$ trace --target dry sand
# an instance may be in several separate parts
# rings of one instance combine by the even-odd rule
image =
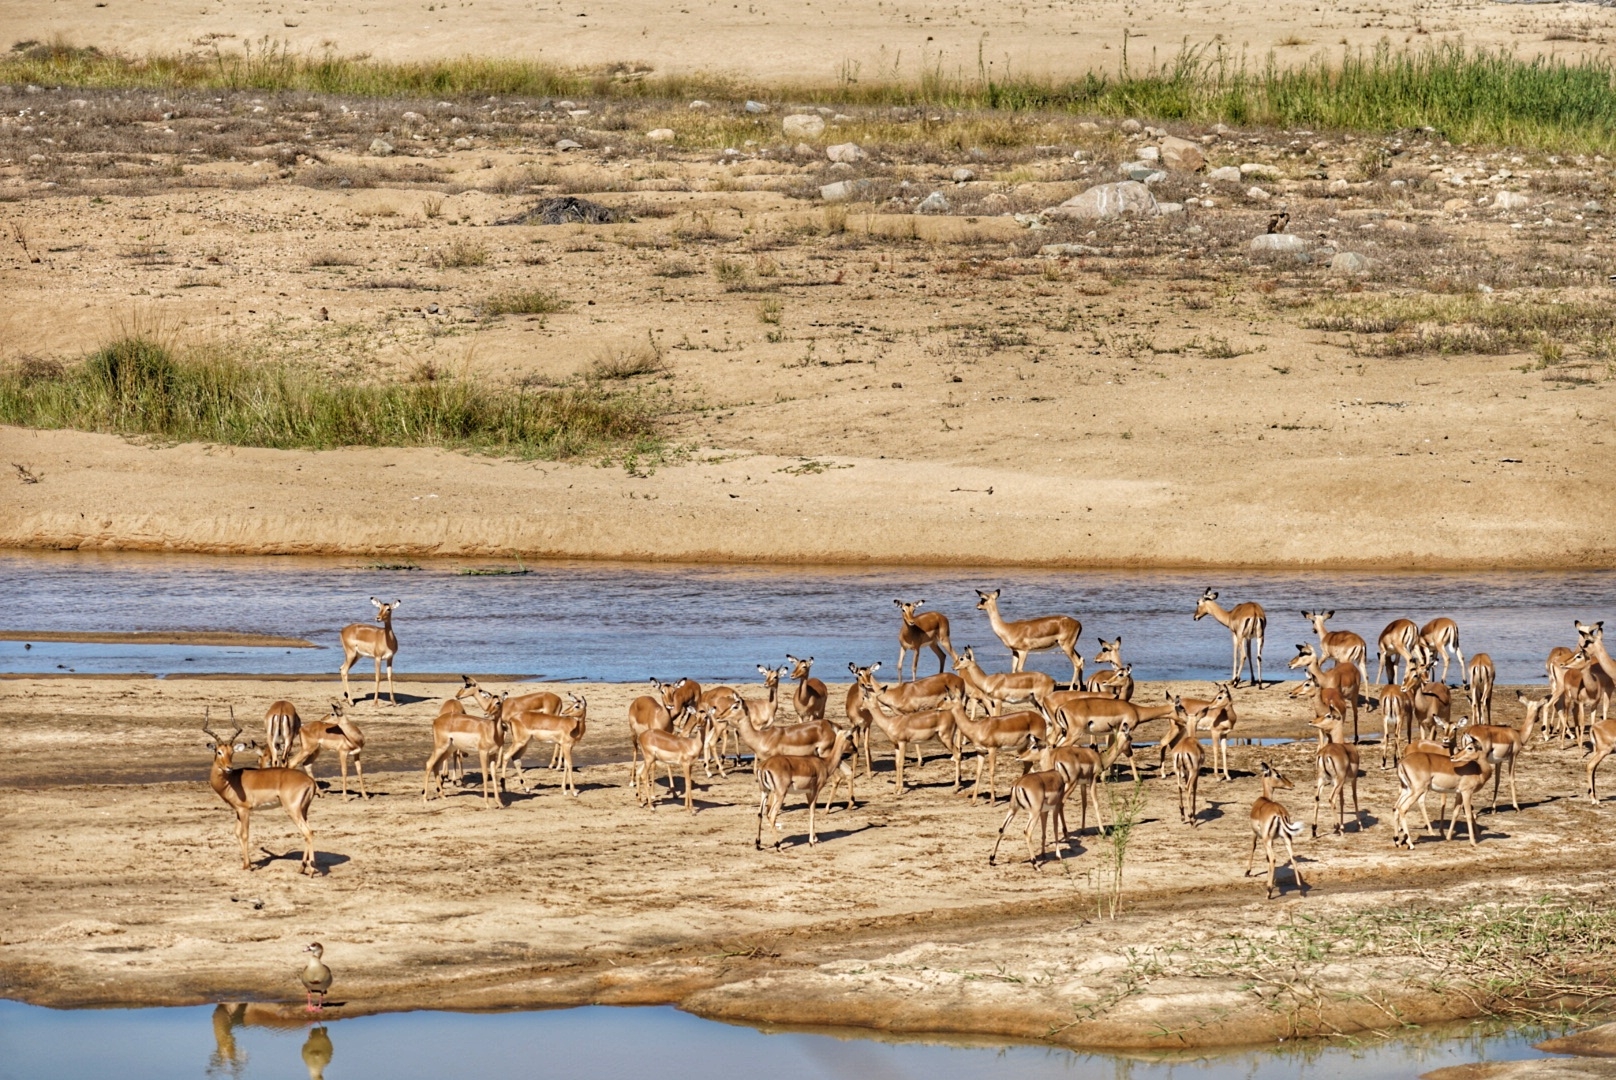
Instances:
[[[1181,3],[1062,0],[1036,5],[961,3],[940,6],[915,0],[824,0],[802,4],[695,2],[671,5],[648,0],[555,4],[505,0],[429,4],[374,0],[360,5],[299,1],[264,4],[242,0],[115,0],[103,6],[59,0],[12,0],[0,8],[0,41],[64,39],[76,44],[112,45],[137,53],[284,42],[296,51],[366,53],[390,60],[507,55],[591,68],[619,65],[662,73],[721,72],[745,79],[829,84],[843,79],[916,78],[925,70],[976,78],[980,63],[995,76],[1117,70],[1126,30],[1132,66],[1171,59],[1185,41],[1198,46],[1220,41],[1230,55],[1260,65],[1271,49],[1282,63],[1388,40],[1399,45],[1445,40],[1570,56],[1598,52],[1611,35],[1612,13],[1589,5],[1529,7],[1463,0],[1437,0],[1412,6],[1377,3],[1343,6],[1190,0]]]
[[[671,802],[642,810],[626,788],[624,707],[638,686],[586,685],[592,712],[577,800],[558,793],[552,773],[497,812],[466,791],[423,806],[420,774],[440,687],[403,681],[401,706],[356,709],[368,743],[370,802],[322,797],[311,813],[323,876],[300,878],[294,854],[242,872],[228,810],[204,784],[207,754],[198,725],[204,703],[253,721],[268,701],[289,694],[313,715],[324,698],[306,683],[61,679],[8,681],[0,713],[6,739],[0,769],[3,934],[0,981],[8,995],[54,1005],[296,1000],[296,950],[315,937],[326,943],[342,1014],[392,1009],[672,1002],[703,1015],[733,1020],[835,1024],[917,1032],[954,1031],[1086,1045],[1172,1046],[1244,1043],[1305,1032],[1361,1030],[1475,1014],[1471,998],[1440,986],[1441,956],[1342,957],[1323,968],[1286,967],[1289,991],[1271,970],[1252,983],[1235,943],[1251,940],[1286,964],[1273,929],[1294,920],[1537,898],[1547,877],[1563,897],[1606,895],[1616,829],[1583,800],[1576,753],[1535,746],[1521,764],[1522,811],[1482,815],[1483,843],[1422,841],[1414,852],[1393,852],[1387,810],[1396,785],[1368,747],[1361,793],[1368,829],[1298,843],[1311,892],[1265,902],[1260,880],[1242,878],[1256,761],[1270,760],[1298,782],[1283,798],[1298,816],[1308,816],[1312,744],[1233,749],[1234,781],[1203,777],[1200,827],[1180,825],[1171,780],[1147,778],[1148,802],[1129,851],[1122,918],[1097,920],[1092,877],[1099,844],[1090,827],[1064,861],[1033,870],[1015,834],[993,867],[986,860],[1004,811],[952,794],[947,759],[928,761],[916,789],[896,798],[884,739],[874,781],[859,777],[857,808],[823,815],[820,846],[808,847],[803,812],[786,812],[783,851],[754,851],[756,785],[748,771],[698,781],[695,817]],[[1305,709],[1275,688],[1239,691],[1242,735],[1296,733]],[[273,808],[254,815],[254,849],[284,854],[295,844],[282,813]],[[1514,694],[1499,692],[1500,717],[1515,717]],[[1139,700],[1159,697],[1162,686],[1142,685]]]

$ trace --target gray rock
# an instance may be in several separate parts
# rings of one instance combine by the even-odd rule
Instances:
[[[701,99],[697,99],[689,102],[689,108],[697,110],[707,109],[711,108],[711,104]]]
[[[934,191],[925,197],[917,206],[915,212],[919,214],[947,214],[951,208],[947,199],[939,192]]]
[[[826,156],[833,162],[851,164],[867,159],[867,153],[856,143],[849,142],[829,146],[826,150]]]
[[[842,202],[865,198],[871,187],[869,181],[861,179],[852,179],[832,183],[821,187],[820,192],[821,198],[827,202]]]
[[[560,139],[555,144],[555,148],[563,152],[582,149],[582,144],[570,139]]]
[[[1306,252],[1309,245],[1306,239],[1299,235],[1283,233],[1272,233],[1255,236],[1250,242],[1249,249],[1254,253],[1300,255]]]
[[[1158,205],[1158,210],[1161,215],[1167,215],[1183,213],[1185,208],[1183,203],[1169,202],[1160,202]]]
[[[1213,169],[1207,174],[1209,180],[1217,182],[1229,182],[1238,183],[1243,178],[1240,169],[1235,166],[1225,166]]]
[[[1143,125],[1137,120],[1132,118],[1128,118],[1119,123],[1119,129],[1124,132],[1130,134],[1137,134],[1143,130]]]
[[[783,118],[782,125],[785,136],[794,139],[814,139],[821,135],[825,128],[825,120],[817,114],[792,114]]]
[[[1160,169],[1143,169],[1130,172],[1130,179],[1148,185],[1152,185],[1168,178],[1168,173]]]
[[[796,156],[805,158],[814,156],[814,152],[813,147],[806,143],[799,142],[793,149],[793,152]]]
[[[1153,164],[1161,162],[1161,152],[1157,147],[1149,146],[1139,148],[1139,160]]]
[[[425,117],[420,113],[412,111],[407,111],[401,115],[403,120],[410,123],[418,123],[424,121]]]
[[[1359,274],[1368,272],[1374,265],[1372,260],[1358,252],[1347,251],[1338,253],[1331,259],[1330,270],[1350,274]]]
[[[1185,172],[1197,172],[1204,168],[1206,163],[1204,155],[1199,146],[1188,140],[1169,136],[1161,140],[1160,153],[1162,162],[1171,170]]]
[[[1273,180],[1280,180],[1280,174],[1274,167],[1263,163],[1248,163],[1240,164],[1239,171],[1243,177],[1250,178]]]
[[[1342,194],[1348,192],[1350,186],[1347,180],[1343,178],[1337,178],[1330,181],[1327,185],[1327,191],[1332,194]]]
[[[1514,210],[1523,209],[1529,206],[1531,200],[1525,194],[1506,190],[1497,192],[1492,203],[1494,208],[1506,210]]]
[[[676,134],[674,130],[669,128],[658,128],[647,131],[647,139],[654,142],[668,142],[675,140]]]
[[[1264,201],[1270,198],[1270,193],[1264,189],[1258,186],[1253,186],[1246,191],[1246,196],[1254,200]]]
[[[1045,223],[1041,214],[1035,213],[1016,213],[1011,216],[1017,223],[1029,229],[1038,230],[1045,228]],[[984,206],[994,197],[990,196],[984,200]]]
[[[1047,217],[1083,220],[1107,220],[1129,215],[1155,217],[1159,211],[1155,198],[1144,184],[1133,181],[1098,185],[1046,211]]]
[[[951,177],[957,183],[963,183],[971,181],[975,179],[976,175],[973,170],[964,167],[953,170]]]
[[[376,156],[388,156],[393,153],[394,147],[384,139],[380,138],[376,138],[369,145],[369,153]]]
[[[744,104],[744,109],[747,113],[754,114],[760,114],[769,112],[771,107],[764,103],[752,100],[747,100]]]
[[[1040,256],[1053,257],[1070,257],[1100,255],[1104,253],[1103,249],[1075,243],[1044,244],[1039,251]]]
[[[468,137],[461,137],[454,140],[453,146],[458,149],[471,149],[474,145],[472,140]]]

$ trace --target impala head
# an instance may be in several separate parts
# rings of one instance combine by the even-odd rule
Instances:
[[[256,747],[256,743],[235,743],[235,739],[243,730],[240,725],[234,723],[233,705],[230,712],[234,730],[227,736],[222,736],[211,730],[210,707],[205,707],[203,730],[211,740],[207,745],[214,754],[216,762],[222,769],[229,770],[233,768],[233,753],[243,752]]]
[[[394,610],[401,604],[401,600],[397,599],[390,603],[386,603],[373,596],[369,599],[377,609],[374,621],[381,624],[385,624],[389,621]]]
[[[787,654],[787,659],[790,663],[790,677],[796,679],[807,678],[814,662],[814,657],[803,659]]]
[[[1100,647],[1094,658],[1094,664],[1112,663],[1114,667],[1121,664],[1121,653],[1122,637],[1120,636],[1113,641],[1109,642],[1102,638],[1097,637]]]
[[[1114,697],[1120,699],[1132,679],[1132,665],[1128,664],[1113,673],[1106,684]]]
[[[1599,642],[1602,638],[1603,620],[1588,625],[1574,620],[1574,624],[1579,636],[1580,644],[1585,647]]]
[[[856,683],[867,690],[871,689],[874,685],[874,674],[881,666],[880,662],[864,667],[860,667],[850,661],[847,666]]]
[[[773,688],[777,686],[780,679],[786,673],[788,669],[784,667],[777,669],[763,665],[757,665],[757,669],[764,678],[764,685],[769,688]]]
[[[1290,789],[1294,786],[1284,775],[1264,761],[1259,766],[1261,776],[1269,782],[1269,786],[1274,789]]]
[[[996,605],[996,602],[1002,590],[996,589],[991,592],[984,592],[980,590],[976,590],[979,600],[977,607],[980,610],[985,610]]]
[[[1206,588],[1200,599],[1194,614],[1194,620],[1198,620],[1211,612],[1211,607],[1218,598],[1218,593],[1210,588]]]
[[[584,696],[569,692],[568,695],[569,702],[567,706],[564,706],[564,711],[570,714],[582,716],[587,713],[587,701]]]
[[[977,665],[974,655],[974,650],[972,646],[966,645],[962,653],[955,656],[954,660],[956,671],[963,666],[973,666]]]
[[[1332,618],[1335,613],[1334,610],[1320,612],[1302,612],[1303,617],[1313,625],[1316,631],[1322,635],[1324,632],[1324,626],[1328,619]]]
[[[1480,761],[1486,754],[1486,750],[1473,735],[1465,734],[1460,739],[1451,758],[1455,764],[1460,764]]]
[[[1288,662],[1288,669],[1299,669],[1309,666],[1318,656],[1312,644],[1300,643],[1296,646],[1299,653]]]
[[[913,622],[915,613],[926,601],[922,599],[914,601],[906,601],[895,599],[894,603],[900,610],[903,620],[907,624]]]

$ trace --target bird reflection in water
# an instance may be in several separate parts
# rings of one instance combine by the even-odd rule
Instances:
[[[208,1076],[225,1076],[238,1080],[246,1075],[249,1054],[236,1043],[235,1030],[242,1027],[260,1027],[283,1030],[302,1028],[307,1022],[302,1016],[288,1015],[280,1005],[249,1003],[222,1003],[216,1006],[211,1017],[216,1046],[210,1057],[206,1071]],[[310,1027],[301,1051],[301,1056],[311,1080],[324,1080],[324,1071],[331,1061],[334,1048],[327,1026],[322,1023]]]

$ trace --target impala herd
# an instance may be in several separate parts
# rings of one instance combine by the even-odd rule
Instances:
[[[1167,722],[1158,745],[1157,775],[1174,779],[1181,823],[1198,825],[1201,773],[1229,782],[1228,741],[1237,723],[1234,692],[1249,667],[1251,686],[1261,690],[1266,612],[1250,601],[1225,609],[1208,588],[1193,612],[1224,624],[1233,639],[1231,675],[1211,697],[1135,702],[1132,667],[1123,660],[1123,638],[1099,639],[1095,673],[1084,679],[1080,621],[1064,614],[1006,622],[999,611],[999,591],[978,592],[978,607],[1013,658],[1010,672],[987,672],[968,645],[956,653],[946,616],[900,599],[898,682],[879,682],[880,663],[853,665],[840,722],[828,719],[829,690],[811,671],[815,658],[790,656],[785,666],[759,665],[764,697],[748,698],[732,687],[651,679],[652,691],[629,703],[629,784],[641,806],[657,807],[659,771],[667,777],[667,795],[695,814],[693,769],[726,777],[749,749],[758,790],[756,847],[761,849],[765,823],[777,834],[787,798],[800,793],[808,811],[808,844],[818,844],[816,805],[828,810],[843,784],[850,810],[860,763],[870,780],[875,729],[892,745],[895,795],[906,792],[905,765],[912,752],[917,769],[934,742],[954,765],[953,791],[964,788],[964,750],[974,748],[975,768],[967,796],[997,804],[1000,755],[1021,763],[989,861],[1019,814],[1031,864],[1040,867],[1053,831],[1057,858],[1070,835],[1065,806],[1076,795],[1082,834],[1092,807],[1098,835],[1106,835],[1106,782],[1121,767],[1142,783],[1134,738],[1150,721]],[[1410,815],[1417,807],[1428,834],[1436,831],[1426,800],[1435,793],[1451,840],[1462,814],[1472,846],[1479,840],[1473,799],[1491,782],[1494,812],[1505,775],[1517,811],[1516,764],[1535,734],[1564,746],[1585,746],[1586,794],[1597,805],[1596,769],[1616,748],[1616,723],[1607,715],[1616,686],[1616,665],[1603,642],[1603,623],[1576,623],[1578,646],[1555,648],[1546,659],[1547,694],[1517,694],[1526,711],[1519,726],[1492,724],[1494,665],[1485,652],[1464,658],[1454,620],[1393,620],[1378,637],[1376,681],[1368,681],[1366,640],[1354,632],[1328,629],[1328,610],[1302,612],[1317,640],[1300,644],[1288,667],[1306,672],[1290,696],[1311,700],[1316,747],[1312,836],[1317,837],[1321,809],[1334,812],[1334,833],[1346,835],[1349,821],[1361,833],[1359,707],[1381,712],[1380,769],[1394,768],[1401,788],[1391,812],[1393,845],[1413,848]],[[338,758],[344,801],[350,760],[364,800],[363,733],[348,711],[347,673],[361,655],[376,659],[374,705],[380,704],[380,671],[385,662],[392,697],[393,604],[374,599],[376,625],[355,624],[342,630],[344,698],[324,721],[305,722],[287,700],[268,707],[263,744],[217,735],[203,718],[214,756],[209,784],[235,810],[244,868],[250,868],[248,833],[251,809],[280,803],[304,838],[303,872],[316,873],[308,811],[317,793],[312,764],[323,750]],[[477,756],[483,804],[502,809],[510,772],[528,790],[524,756],[535,744],[550,747],[549,768],[562,770],[561,791],[576,797],[573,754],[588,729],[588,702],[576,693],[495,694],[464,676],[434,718],[421,798],[444,798],[446,778],[463,784],[463,759]],[[1251,812],[1250,876],[1259,845],[1266,851],[1268,896],[1279,892],[1277,843],[1283,843],[1295,885],[1305,889],[1291,843],[1307,829],[1275,796],[1295,785],[1265,760]],[[1059,649],[1072,663],[1070,684],[1024,667],[1028,653]],[[1447,678],[1450,652],[1463,676],[1467,715],[1456,718]],[[921,678],[917,668],[925,648],[937,656],[939,672]],[[236,765],[235,755],[257,749],[257,768]],[[782,716],[782,681],[796,720]]]

